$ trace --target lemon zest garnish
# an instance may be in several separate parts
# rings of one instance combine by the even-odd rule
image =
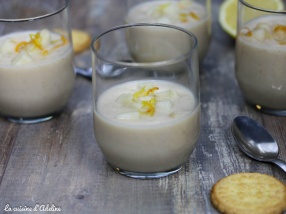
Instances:
[[[270,33],[269,31],[269,35],[264,36],[269,39],[273,39],[277,42],[282,45],[285,45],[286,43],[286,26],[284,25],[276,25]],[[259,23],[256,28],[252,31],[249,28],[245,27],[241,29],[240,34],[240,35],[248,37],[252,37],[256,31],[257,30],[264,30],[264,34],[265,32],[267,35],[268,31],[267,33],[264,29],[265,28],[259,27]]]
[[[154,87],[148,90],[145,90],[145,86],[140,89],[140,90],[133,94],[133,98],[137,99],[141,97],[147,96],[154,93],[154,91],[158,90],[159,89],[158,87]]]
[[[274,31],[274,38],[279,44],[284,45],[286,44],[286,26],[284,25],[278,25],[274,28],[273,33]]]
[[[153,116],[155,112],[156,100],[156,98],[154,97],[150,98],[152,99],[146,100],[141,101],[141,107],[139,111],[141,112],[139,113],[147,114],[151,116]],[[141,89],[133,94],[133,100],[134,102],[138,101],[139,98],[148,96],[153,95],[156,90],[160,90],[159,89],[158,87],[153,87],[147,90],[145,86],[144,85]]]
[[[170,115],[171,110],[173,106],[171,99],[175,97],[175,91],[169,90],[162,91],[156,92],[160,87],[150,87],[149,84],[145,85],[140,84],[137,91],[133,93],[126,93],[122,94],[118,97],[117,97],[115,101],[122,106],[134,109],[135,111],[131,110],[130,112],[124,112],[117,115],[116,119],[125,119],[129,120],[138,119],[143,115],[152,116],[156,113],[156,111],[164,113]]]
[[[28,43],[24,41],[21,41],[23,42],[19,42],[15,47],[15,51],[18,52],[22,51],[21,50],[25,49],[25,48]]]
[[[171,3],[163,3],[159,5],[153,9],[151,9],[151,14],[155,15],[157,17],[155,18],[163,17],[161,18],[166,18],[172,21],[172,20],[175,22],[187,23],[188,22],[190,17],[193,18],[191,19],[197,21],[201,18],[196,13],[189,10],[190,9],[191,1],[189,0],[178,0],[180,1],[175,1]]]
[[[251,37],[252,36],[252,32],[249,28],[245,27],[242,29],[241,28],[240,34],[244,36]]]
[[[155,108],[156,100],[154,97],[149,100],[146,100],[141,102],[142,105],[141,110],[140,112],[146,114],[150,114],[148,115],[153,116],[155,112]]]
[[[274,32],[277,32],[282,31],[286,33],[286,26],[284,25],[278,25],[274,28]]]
[[[200,19],[198,15],[196,13],[192,12],[190,12],[189,15],[189,17],[190,15],[193,19],[198,20]]]
[[[65,36],[61,35],[61,43],[55,46],[53,49],[56,49],[60,47],[65,45],[66,43],[67,45],[67,40]]]
[[[146,95],[145,87],[142,87],[140,90],[133,94],[133,99],[138,99],[139,97],[146,96],[145,93]]]
[[[45,49],[43,48],[41,43],[42,41],[42,40],[41,36],[39,32],[35,33],[37,34],[30,34],[30,39],[31,39],[30,43],[34,44],[36,47],[42,51]]]
[[[179,16],[180,21],[183,22],[187,22],[187,14],[185,13],[180,13]]]
[[[45,56],[49,54],[49,51],[42,46],[42,38],[40,32],[36,32],[38,33],[28,35],[30,36],[30,41],[26,42],[27,41],[22,41],[18,43],[15,47],[15,52],[19,53],[21,51],[26,48],[29,44],[31,44],[36,48],[42,51],[42,54]],[[68,42],[65,36],[61,35],[61,43],[52,48],[54,50],[62,46],[64,46]],[[54,41],[50,42],[53,43],[53,42]]]
[[[26,42],[27,41],[22,41],[18,43],[15,47],[15,51],[18,52],[19,52],[27,47],[27,45],[32,44],[37,48],[42,51],[43,56],[48,54],[48,51],[43,48],[41,44],[42,40],[41,36],[39,32],[35,33],[37,34],[32,34],[28,35],[30,36],[30,41]]]
[[[49,54],[49,51],[47,50],[43,50],[42,53],[45,57],[46,56]]]
[[[160,89],[158,87],[154,87],[152,88],[147,91],[147,95],[152,94],[154,94],[155,91]]]
[[[250,31],[246,33],[245,36],[250,37],[252,36],[252,31]]]

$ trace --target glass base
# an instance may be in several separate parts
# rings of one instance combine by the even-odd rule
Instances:
[[[176,173],[182,168],[181,166],[177,167],[177,168],[162,172],[149,172],[151,173],[145,172],[147,173],[141,172],[132,172],[124,170],[121,169],[110,164],[112,167],[114,169],[119,173],[122,175],[133,178],[138,179],[152,179],[165,177],[172,174]]]
[[[9,117],[5,117],[5,119],[14,123],[25,124],[32,124],[44,122],[49,120],[53,118],[54,116],[55,115],[51,115],[49,116],[42,117],[36,118],[23,118]]]
[[[257,110],[262,112],[263,113],[269,114],[277,116],[286,116],[286,110],[270,109],[272,108],[263,107],[259,105],[257,105],[251,104],[252,108],[253,107]]]

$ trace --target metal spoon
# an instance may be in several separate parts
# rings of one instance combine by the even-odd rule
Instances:
[[[92,79],[92,69],[91,67],[87,68],[75,67],[75,73],[86,78],[90,80]]]
[[[279,167],[286,172],[286,162],[283,161],[277,158],[279,151],[278,144],[268,132],[265,128],[251,118],[244,116],[238,116],[233,120],[232,127],[232,132],[237,143],[239,147],[245,154],[254,159],[259,161],[266,162],[270,162],[275,164]]]
[[[116,68],[115,66],[109,65],[103,65],[99,71],[98,71],[102,77],[109,78],[116,77],[122,74],[126,69],[127,68]],[[90,80],[92,80],[92,69],[91,67],[87,68],[75,67],[75,70],[76,74],[77,74]]]
[[[117,77],[118,76],[122,74],[127,68],[125,67],[118,67],[111,65],[107,64],[103,64],[101,68],[99,70],[101,76],[107,78]],[[90,80],[92,79],[92,67],[85,68],[79,67],[75,67],[75,73],[86,78]],[[129,63],[133,61],[129,59],[124,59],[122,60],[118,60],[121,62],[125,62]]]

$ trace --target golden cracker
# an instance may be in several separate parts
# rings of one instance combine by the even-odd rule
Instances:
[[[90,35],[86,32],[80,30],[74,29],[72,29],[72,33],[73,47],[74,53],[80,53],[90,47],[91,39]]]
[[[258,214],[271,214],[282,213],[286,208],[286,186],[281,182],[277,179],[271,176],[265,174],[255,173],[237,173],[239,174],[234,174],[221,179],[212,187],[211,194],[211,200],[215,208],[222,213],[231,214],[229,213],[242,214],[249,214],[253,213]]]

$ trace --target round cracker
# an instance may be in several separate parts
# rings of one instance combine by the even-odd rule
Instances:
[[[87,32],[76,29],[72,29],[72,33],[73,49],[75,54],[80,53],[90,47],[91,39],[90,35]]]
[[[219,210],[222,213],[230,214],[231,213],[240,214],[245,213],[266,214],[270,214],[282,213],[286,208],[286,186],[281,182],[277,179],[271,176],[265,174],[255,173],[239,173],[237,174],[233,174],[222,179],[215,183],[211,191],[211,200],[215,208]]]

